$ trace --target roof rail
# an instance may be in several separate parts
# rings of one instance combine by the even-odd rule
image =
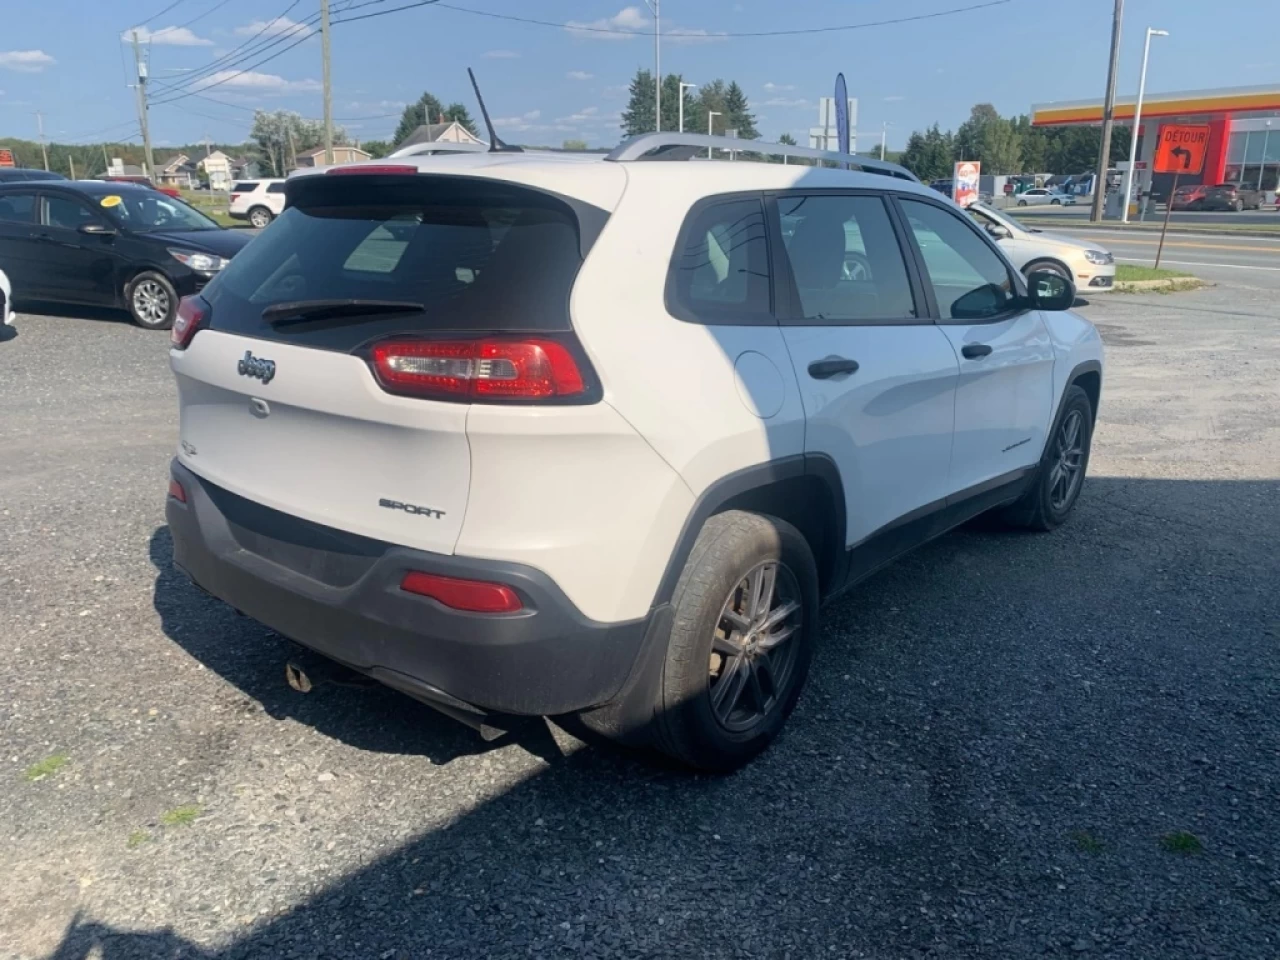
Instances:
[[[842,166],[919,182],[916,176],[900,165],[857,155],[757,140],[746,140],[715,135],[664,132],[643,134],[627,139],[606,156],[606,160],[617,162],[650,161],[681,161],[699,158],[703,150],[710,148],[727,151],[768,155],[780,155],[784,158],[795,157],[828,161]]]

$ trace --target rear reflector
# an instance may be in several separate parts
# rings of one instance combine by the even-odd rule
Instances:
[[[482,402],[489,400],[546,400],[582,396],[587,390],[584,376],[571,352],[562,344],[554,340],[485,338],[476,340],[388,340],[373,345],[371,361],[377,380],[388,392],[434,399]]]
[[[209,308],[203,299],[194,295],[181,299],[171,331],[171,346],[176,349],[185,349],[199,328],[205,324],[209,315]]]
[[[355,166],[335,167],[325,171],[329,175],[413,175],[419,172],[417,167],[408,165],[371,164]]]
[[[175,479],[170,478],[168,492],[168,496],[182,503],[186,503],[187,499],[185,491],[182,485]]]
[[[498,583],[458,579],[420,572],[412,571],[403,576],[401,590],[433,599],[446,606],[461,611],[492,614],[517,612],[523,608],[521,600],[512,588]]]

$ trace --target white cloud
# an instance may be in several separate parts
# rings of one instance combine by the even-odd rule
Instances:
[[[23,50],[17,51],[0,52],[0,68],[8,69],[13,71],[34,73],[43,71],[47,67],[55,63],[56,59],[41,50]]]
[[[883,102],[898,102],[903,101],[907,98],[903,95],[891,95],[883,97]]]
[[[214,46],[214,41],[200,37],[186,27],[170,26],[153,31],[143,25],[124,31],[121,35],[121,40],[125,42],[131,42],[135,32],[139,42],[157,45],[182,46],[192,47],[199,46]]]
[[[579,70],[572,71],[569,71],[566,75],[567,78],[572,80],[583,81],[589,80],[593,78],[593,74]]]
[[[557,123],[566,124],[587,123],[599,121],[599,108],[593,106],[587,107],[571,115],[557,118]]]
[[[794,85],[777,84],[772,82],[767,82],[763,85],[763,89],[767,92],[788,92],[793,91],[796,89]]]
[[[801,98],[791,99],[783,97],[775,97],[764,101],[761,106],[792,108],[799,108],[809,106],[810,102],[806,99]]]
[[[198,81],[191,88],[198,91],[216,86],[220,89],[249,90],[265,94],[283,94],[313,92],[323,89],[321,83],[313,79],[289,81],[278,75],[250,71],[222,70]]]
[[[577,36],[591,39],[608,40],[628,39],[628,35],[652,32],[652,19],[636,6],[625,7],[613,16],[588,22],[576,21],[568,21],[564,27]]]
[[[505,49],[499,49],[497,50],[491,50],[484,53],[483,57],[487,59],[514,59],[522,57],[519,52]]]
[[[259,36],[268,37],[291,36],[308,36],[314,31],[307,24],[294,21],[287,17],[281,16],[271,21],[261,20],[256,20],[235,29],[235,34],[242,36]]]

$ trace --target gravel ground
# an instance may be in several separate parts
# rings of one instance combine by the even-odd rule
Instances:
[[[1242,284],[1171,296],[1100,298],[1083,309],[1105,332],[1110,364],[1090,481],[1072,522],[1051,536],[1016,535],[975,524],[913,554],[829,609],[809,688],[783,737],[763,759],[729,779],[696,778],[635,755],[581,743],[538,722],[496,747],[397,693],[333,680],[303,697],[283,683],[287,643],[196,591],[172,573],[162,505],[176,421],[164,339],[112,320],[19,316],[16,337],[0,343],[0,744],[0,958],[490,958],[529,957],[884,958],[957,957],[1274,958],[1280,955],[1280,508],[1280,324],[1271,294]]]

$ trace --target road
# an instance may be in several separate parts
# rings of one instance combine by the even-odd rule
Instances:
[[[1259,211],[1226,212],[1174,211],[1169,221],[1180,226],[1192,226],[1198,224],[1249,226],[1260,225],[1280,229],[1280,213],[1268,205]],[[1000,208],[1008,215],[1023,218],[1060,220],[1064,222],[1088,222],[1091,206],[1086,202],[1067,207],[1055,206],[1016,207]],[[1148,215],[1143,223],[1157,226],[1163,221],[1164,211],[1162,207],[1158,212]]]
[[[1241,288],[1280,293],[1280,238],[1234,237],[1217,234],[1195,234],[1178,232],[1169,234],[1165,241],[1161,266],[1187,272],[1216,283],[1231,283]],[[1051,228],[1053,232],[1094,241],[1113,253],[1120,262],[1153,266],[1159,243],[1159,234],[1143,234],[1091,226],[1064,226]]]
[[[1084,308],[1108,343],[1108,366],[1090,476],[1075,515],[1056,533],[1032,536],[975,523],[908,556],[827,607],[808,688],[781,739],[757,762],[730,778],[703,778],[536,723],[494,744],[388,689],[329,682],[302,696],[283,681],[288,642],[198,591],[173,568],[163,505],[177,422],[165,337],[114,320],[22,315],[0,342],[0,742],[0,959],[131,960],[659,958],[901,960],[1112,957],[1116,960],[1272,960],[1280,955],[1280,862],[1276,854],[1280,753],[1280,328],[1272,297],[1228,282],[1193,294],[1098,296]]]

